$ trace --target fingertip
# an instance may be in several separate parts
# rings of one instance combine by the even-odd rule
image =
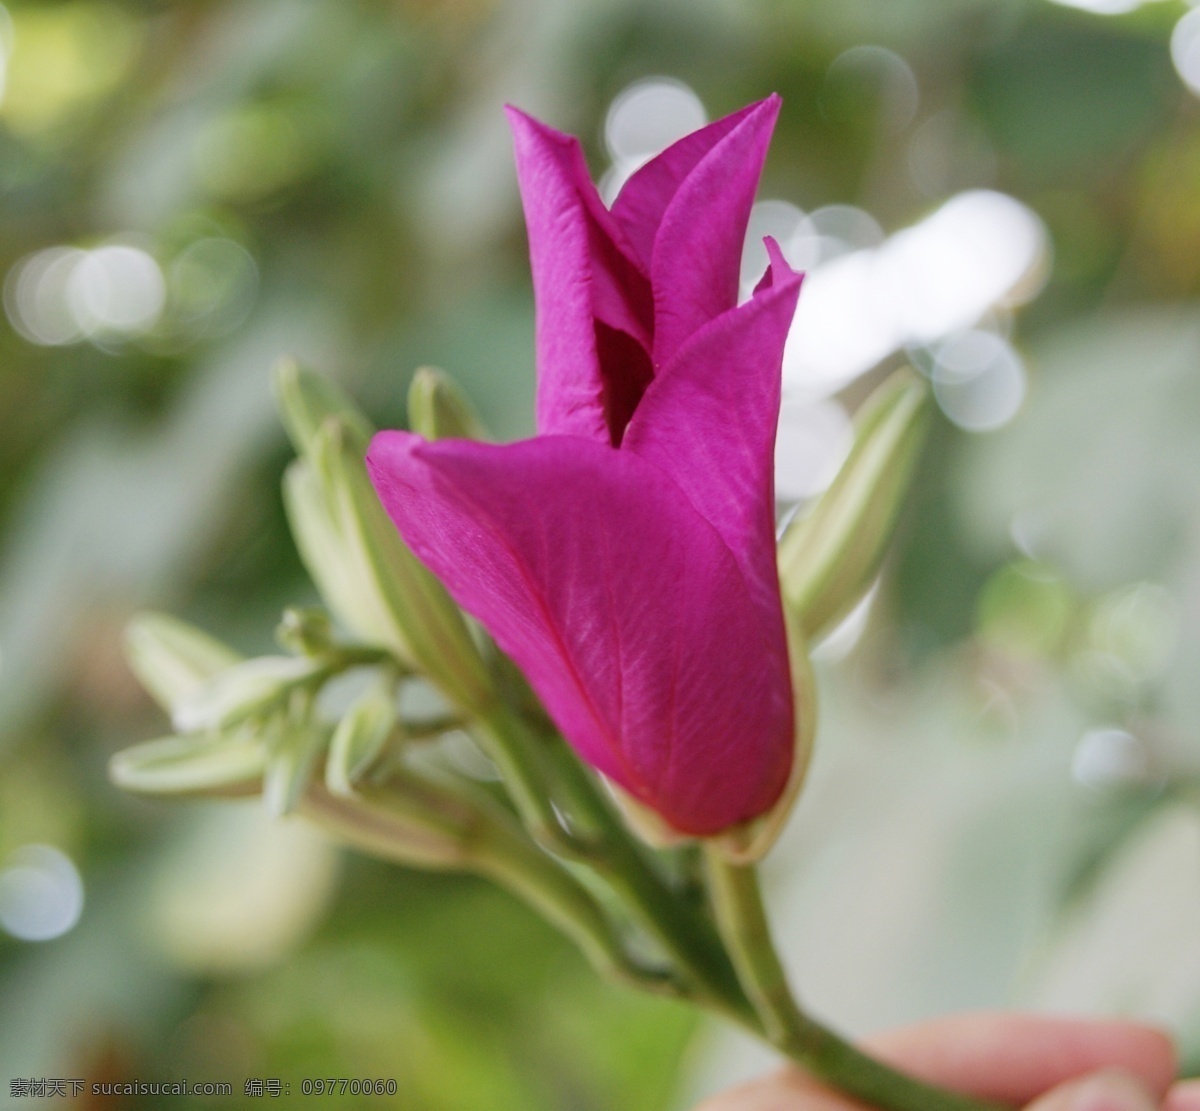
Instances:
[[[933,1021],[877,1038],[871,1044],[880,1055],[931,1081],[993,1099],[1023,1102],[1076,1077],[1102,1069],[1120,1069],[1134,1076],[1161,1099],[1176,1074],[1176,1053],[1170,1037],[1155,1027],[1123,1020],[1098,1020],[1001,1013],[978,1013]]]
[[[1176,1084],[1168,1093],[1162,1111],[1200,1111],[1200,1080],[1188,1080]]]
[[[1138,1078],[1122,1070],[1106,1070],[1065,1084],[1030,1104],[1026,1111],[1157,1111],[1160,1103]]]

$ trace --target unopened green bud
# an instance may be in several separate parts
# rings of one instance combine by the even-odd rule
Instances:
[[[284,656],[268,656],[243,661],[213,676],[173,709],[172,715],[174,727],[182,733],[226,728],[250,717],[266,713],[281,703],[294,688],[321,675],[326,667],[323,663],[309,658]]]
[[[855,441],[850,454],[829,489],[820,496],[812,510],[789,527],[780,542],[778,556],[781,587],[786,602],[798,617],[809,642],[817,640],[848,614],[867,592],[877,575],[889,543],[899,511],[910,482],[927,424],[927,386],[913,371],[903,370],[890,377],[868,400],[857,415]]]
[[[300,799],[312,779],[318,756],[324,748],[328,739],[328,732],[320,723],[308,716],[293,713],[286,716],[280,715],[268,722],[264,740],[267,750],[266,766],[263,780],[263,800],[269,813],[275,817],[282,817],[295,810]]]
[[[132,620],[126,629],[126,650],[129,664],[141,683],[162,707],[169,712],[195,695],[213,676],[239,662],[241,657],[221,642],[181,620],[159,613],[141,613]]]
[[[326,763],[325,782],[331,793],[344,797],[354,797],[357,786],[374,766],[397,725],[398,717],[393,690],[390,683],[382,682],[371,687],[352,704],[334,731]]]
[[[276,639],[280,646],[299,655],[314,656],[329,652],[333,647],[333,634],[328,615],[320,609],[293,606],[285,609],[280,623],[276,630]]]
[[[343,391],[329,379],[302,368],[293,358],[283,358],[275,365],[274,386],[279,411],[297,453],[304,457],[310,457],[313,450],[313,441],[324,422],[331,417],[338,417],[344,424],[346,440],[363,455],[375,430]]]
[[[353,438],[337,418],[326,421],[314,440],[314,462],[350,578],[363,591],[371,590],[378,617],[384,620],[382,643],[400,659],[428,676],[451,700],[464,709],[475,710],[490,701],[491,689],[486,667],[462,615],[441,584],[408,549],[380,503],[357,450],[350,446]]]
[[[488,439],[486,430],[465,394],[449,376],[436,368],[422,367],[415,372],[408,393],[408,412],[410,428],[428,440],[457,438],[481,441]]]
[[[284,500],[291,530],[303,562],[326,604],[342,624],[356,636],[369,643],[383,645],[389,642],[390,623],[380,604],[373,584],[363,581],[361,566],[336,524],[325,490],[310,462],[300,459],[290,464],[285,473],[283,486]]]
[[[168,737],[139,744],[116,753],[109,762],[109,777],[115,785],[131,791],[151,795],[207,795],[233,796],[256,792],[265,767],[265,748],[249,734],[241,731],[235,735],[201,734]]]

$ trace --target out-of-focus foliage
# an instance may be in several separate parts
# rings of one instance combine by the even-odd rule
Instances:
[[[289,541],[279,483],[289,452],[271,407],[269,368],[285,350],[342,379],[381,427],[402,425],[410,376],[427,363],[448,368],[501,439],[531,430],[533,304],[502,104],[510,100],[579,135],[607,187],[676,129],[778,89],[786,101],[754,224],[811,269],[788,365],[780,454],[781,511],[821,491],[846,447],[849,411],[900,360],[928,373],[940,410],[896,551],[878,588],[827,644],[818,677],[824,708],[813,777],[773,871],[801,995],[854,1031],[950,1007],[1023,1003],[1128,1011],[1170,1021],[1200,1065],[1200,732],[1200,328],[1200,52],[1196,10],[1174,0],[747,0],[143,0],[6,0],[0,11],[0,415],[0,1076],[233,1080],[237,1106],[246,1077],[395,1076],[409,1108],[662,1108],[743,1068],[730,1042],[689,1082],[690,1016],[599,984],[565,943],[507,898],[475,881],[413,873],[339,853],[304,826],[228,802],[171,806],[122,796],[103,772],[110,753],[163,727],[121,660],[121,629],[135,608],[171,609],[249,654],[265,651],[281,606],[314,597]]]

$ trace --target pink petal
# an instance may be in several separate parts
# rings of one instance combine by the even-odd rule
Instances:
[[[775,560],[773,475],[775,442],[780,405],[782,352],[796,306],[802,276],[790,269],[774,241],[766,240],[772,264],[752,300],[721,315],[693,335],[649,387],[626,432],[621,453],[633,453],[670,476],[702,517],[712,524],[734,556],[759,605],[770,611],[780,608]]]
[[[608,395],[640,394],[649,375],[648,354],[630,365],[637,387],[620,379],[606,380],[597,352],[597,327],[628,336],[645,351],[649,351],[652,304],[647,277],[639,268],[625,235],[602,204],[590,180],[578,142],[509,107],[508,112],[514,136],[517,166],[529,237],[537,316],[538,386],[537,413],[540,432],[579,435],[606,443],[615,438],[610,413],[625,406]],[[621,373],[622,364],[606,367],[610,376]]]
[[[380,498],[407,542],[464,608],[476,616],[523,670],[560,728],[581,756],[687,834],[713,833],[766,811],[784,787],[792,758],[792,709],[782,617],[778,607],[769,615],[751,602],[741,572],[726,545],[669,478],[637,456],[576,437],[544,437],[505,446],[449,441],[428,444],[411,434],[388,432],[375,437],[367,461]]]
[[[665,211],[682,183],[714,146],[749,115],[759,110],[763,103],[755,103],[724,117],[680,139],[636,171],[624,184],[612,206],[612,215],[625,232],[645,271],[649,273],[655,239]]]
[[[681,182],[664,211],[655,237],[650,271],[654,295],[654,366],[664,366],[688,337],[700,327],[736,305],[745,232],[767,149],[781,103],[776,95],[753,106],[697,163]]]

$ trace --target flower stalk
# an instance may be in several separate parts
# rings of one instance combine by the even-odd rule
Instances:
[[[542,848],[560,858],[590,867],[628,910],[632,918],[656,940],[670,958],[689,995],[741,1023],[753,1022],[754,1013],[739,985],[735,971],[710,920],[692,915],[647,857],[646,851],[633,840],[592,778],[556,735],[536,735],[513,714],[496,710],[481,723],[482,736],[494,738],[487,750],[499,762],[501,773],[529,831]],[[570,824],[565,826],[559,814],[566,815]]]
[[[716,920],[744,988],[754,1006],[767,1040],[796,1064],[821,1081],[882,1111],[1002,1111],[1002,1105],[933,1087],[900,1072],[867,1055],[807,1015],[795,1000],[771,936],[756,868],[732,863],[719,852],[707,851],[706,859],[710,892]]]

